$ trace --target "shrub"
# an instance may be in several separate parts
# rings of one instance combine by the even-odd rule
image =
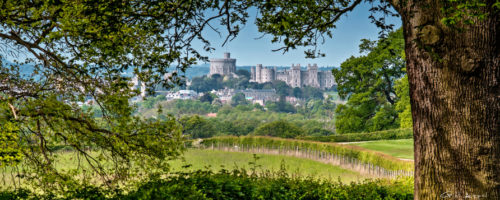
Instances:
[[[215,173],[208,171],[199,171],[173,174],[164,179],[154,178],[141,184],[137,188],[127,192],[120,190],[107,190],[102,188],[87,186],[69,191],[62,196],[57,196],[50,194],[37,195],[27,190],[0,191],[0,199],[106,199],[122,199],[126,200],[145,199],[237,199],[243,200],[248,199],[345,199],[397,199],[408,200],[413,199],[413,180],[409,178],[394,181],[382,180],[367,180],[363,182],[346,184],[334,181],[322,181],[311,178],[292,177],[283,170],[275,172],[263,172],[256,176],[249,175],[248,171],[235,169],[230,171],[225,170]]]
[[[296,139],[324,142],[349,142],[362,141],[383,140],[406,139],[413,138],[413,133],[412,129],[394,129],[390,130],[380,131],[375,132],[363,133],[355,133],[335,135],[323,136],[305,136],[299,137]]]
[[[270,123],[266,123],[260,126],[254,131],[254,135],[267,136],[277,137],[288,138],[293,138],[299,135],[304,133],[304,131],[299,127],[295,125],[285,121],[281,120],[277,121],[271,122]]]

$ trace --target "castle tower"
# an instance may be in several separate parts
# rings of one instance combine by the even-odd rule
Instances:
[[[318,69],[317,64],[313,64],[312,67],[309,63],[307,70],[308,77],[307,78],[308,80],[306,81],[307,85],[314,87],[319,87],[320,85],[318,79]]]
[[[261,83],[262,81],[262,64],[257,64],[256,67],[256,80],[254,80],[258,83]]]
[[[257,81],[256,80],[256,71],[255,67],[251,67],[251,75],[250,80],[253,82]]]
[[[291,76],[291,81],[290,83],[291,87],[301,87],[302,82],[301,79],[301,69],[300,64],[294,66],[292,63]]]
[[[234,59],[230,58],[230,54],[231,53],[228,52],[224,53],[224,58],[220,59],[211,59],[210,62],[210,71],[209,75],[211,76],[214,74],[219,74],[223,76],[232,76],[236,71],[236,59]]]
[[[274,69],[270,68],[262,68],[261,75],[261,80],[260,78],[261,83],[270,82],[272,82],[274,79]]]

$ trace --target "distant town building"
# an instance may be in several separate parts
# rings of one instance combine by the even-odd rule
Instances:
[[[210,62],[210,69],[209,76],[211,76],[215,74],[218,74],[224,76],[235,76],[236,68],[236,59],[234,59],[230,58],[230,53],[226,52],[225,54],[224,52],[224,58],[220,59],[211,59]]]
[[[166,98],[168,101],[176,99],[188,100],[189,99],[197,99],[198,97],[198,93],[192,90],[180,90],[176,92],[169,92],[166,94]]]
[[[301,87],[308,86],[325,89],[326,88],[330,88],[336,84],[336,83],[332,74],[330,71],[320,71],[316,64],[312,65],[308,65],[306,70],[301,70],[301,66],[292,64],[292,68],[278,71],[276,68],[266,68],[261,65],[263,64],[257,64],[256,67],[251,67],[251,82],[263,83],[267,82],[271,82],[275,80],[279,80],[284,81],[288,85],[292,87]]]
[[[234,95],[238,93],[242,93],[244,94],[246,99],[254,104],[257,103],[263,105],[268,101],[275,101],[279,100],[279,98],[274,89],[249,89],[241,90],[231,89],[225,88],[227,89],[216,90],[218,91],[213,91],[211,92],[218,96],[222,103],[229,103]]]

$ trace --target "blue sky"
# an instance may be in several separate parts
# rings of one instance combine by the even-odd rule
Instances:
[[[202,51],[206,57],[213,58],[222,58],[224,52],[231,52],[231,57],[236,58],[238,66],[253,66],[257,64],[262,64],[265,66],[289,66],[292,64],[300,64],[303,66],[309,63],[316,63],[320,66],[330,66],[338,67],[346,59],[353,55],[359,55],[359,51],[358,47],[361,39],[365,38],[373,40],[377,40],[379,30],[375,25],[371,23],[368,17],[370,14],[369,9],[372,5],[364,3],[358,6],[351,12],[341,18],[335,30],[333,30],[333,39],[327,38],[324,44],[320,45],[319,48],[323,53],[326,53],[326,57],[313,59],[306,59],[304,53],[304,49],[291,50],[285,54],[281,52],[273,52],[272,50],[280,47],[279,44],[271,44],[271,36],[266,36],[260,39],[255,39],[263,35],[258,32],[254,23],[257,12],[253,9],[250,13],[250,19],[237,38],[227,44],[223,47],[221,46],[225,39],[224,35],[221,37],[213,31],[207,31],[206,35],[216,50],[212,52],[208,52]],[[395,28],[399,28],[401,23],[400,19],[392,17],[387,19],[389,23],[395,24]],[[202,50],[201,45],[197,45],[199,50]]]

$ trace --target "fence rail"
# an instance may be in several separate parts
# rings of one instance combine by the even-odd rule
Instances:
[[[203,143],[200,147],[207,149],[214,150],[237,152],[243,152],[267,154],[282,155],[309,159],[328,164],[339,166],[342,168],[358,172],[362,174],[380,178],[396,178],[402,176],[413,176],[413,171],[397,170],[388,170],[370,163],[365,163],[361,162],[357,159],[350,157],[338,155],[332,153],[324,152],[312,149],[296,147],[282,146],[249,145],[247,144],[234,144],[218,143],[216,144],[212,143],[209,145]]]

